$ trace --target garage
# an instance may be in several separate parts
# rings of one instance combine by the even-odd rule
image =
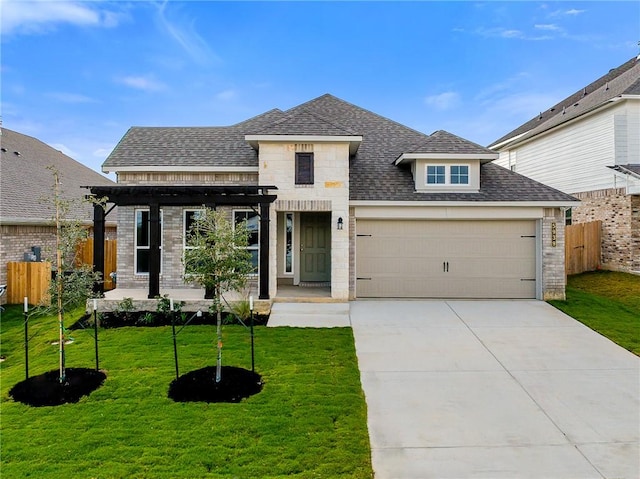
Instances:
[[[536,220],[390,220],[358,219],[356,225],[356,296],[360,298],[392,297],[405,298],[536,298]]]

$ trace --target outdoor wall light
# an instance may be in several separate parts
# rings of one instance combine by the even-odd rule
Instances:
[[[342,230],[343,228],[343,218],[341,217],[339,217],[337,221],[337,228],[338,230]]]

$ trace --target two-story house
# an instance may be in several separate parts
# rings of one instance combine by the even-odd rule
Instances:
[[[581,200],[580,205],[569,210],[571,222],[579,223],[597,220],[602,221],[602,266],[608,269],[640,272],[640,60],[633,58],[546,110],[488,146],[500,154],[495,163],[570,194]]]
[[[248,220],[261,299],[276,298],[282,286],[329,285],[333,300],[374,297],[443,298],[564,298],[564,209],[577,205],[573,197],[491,163],[499,154],[442,130],[429,136],[328,94],[285,111],[275,109],[230,127],[130,128],[105,162],[102,170],[117,173],[118,186],[92,189],[95,194],[108,195],[118,206],[118,288],[149,288],[149,298],[166,289],[184,287],[182,258],[185,234],[196,211],[204,205],[226,208],[234,222]],[[97,211],[97,222],[105,220]]]

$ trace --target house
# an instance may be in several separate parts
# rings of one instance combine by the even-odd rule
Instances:
[[[83,221],[89,228],[92,224],[92,208],[78,203],[88,192],[81,187],[85,185],[112,185],[114,182],[37,139],[6,128],[0,128],[1,159],[0,166],[0,284],[7,284],[7,262],[23,262],[26,256],[28,260],[35,259],[34,251],[40,253],[40,259],[55,259],[56,228],[54,223],[55,209],[53,202],[54,190],[53,168],[58,171],[62,185],[60,195],[63,199],[75,202],[66,218]],[[106,225],[107,236],[114,239],[116,235],[116,223],[114,214],[113,220]],[[3,302],[6,297],[0,298]]]
[[[499,158],[495,163],[570,194],[581,200],[580,205],[568,210],[570,222],[579,223],[597,220],[602,221],[602,266],[607,269],[640,273],[640,60],[633,58],[558,103],[494,142],[489,148],[499,152]]]
[[[250,248],[254,258],[261,299],[274,299],[284,286],[330,285],[332,299],[339,301],[368,297],[449,298],[563,298],[565,289],[564,258],[564,209],[577,204],[575,198],[492,163],[498,153],[444,131],[427,135],[327,94],[285,111],[275,109],[228,127],[132,127],[103,164],[103,171],[117,173],[117,187],[91,187],[93,194],[106,195],[118,205],[118,288],[148,288],[151,299],[163,288],[184,288],[182,258],[185,234],[198,208],[206,205],[227,208],[234,222],[247,220],[252,233]]]

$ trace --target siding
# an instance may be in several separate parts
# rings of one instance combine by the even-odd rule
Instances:
[[[589,120],[571,124],[517,148],[517,172],[567,193],[609,188],[613,186],[613,173],[605,167],[615,164],[613,111],[611,109],[591,116]]]
[[[616,180],[613,172],[605,167],[617,164],[640,164],[640,102],[629,100],[592,115],[584,119],[542,135],[529,142],[511,149],[501,151],[497,164],[509,168],[510,161],[517,157],[517,172],[567,193],[574,193],[620,187],[620,179]]]

